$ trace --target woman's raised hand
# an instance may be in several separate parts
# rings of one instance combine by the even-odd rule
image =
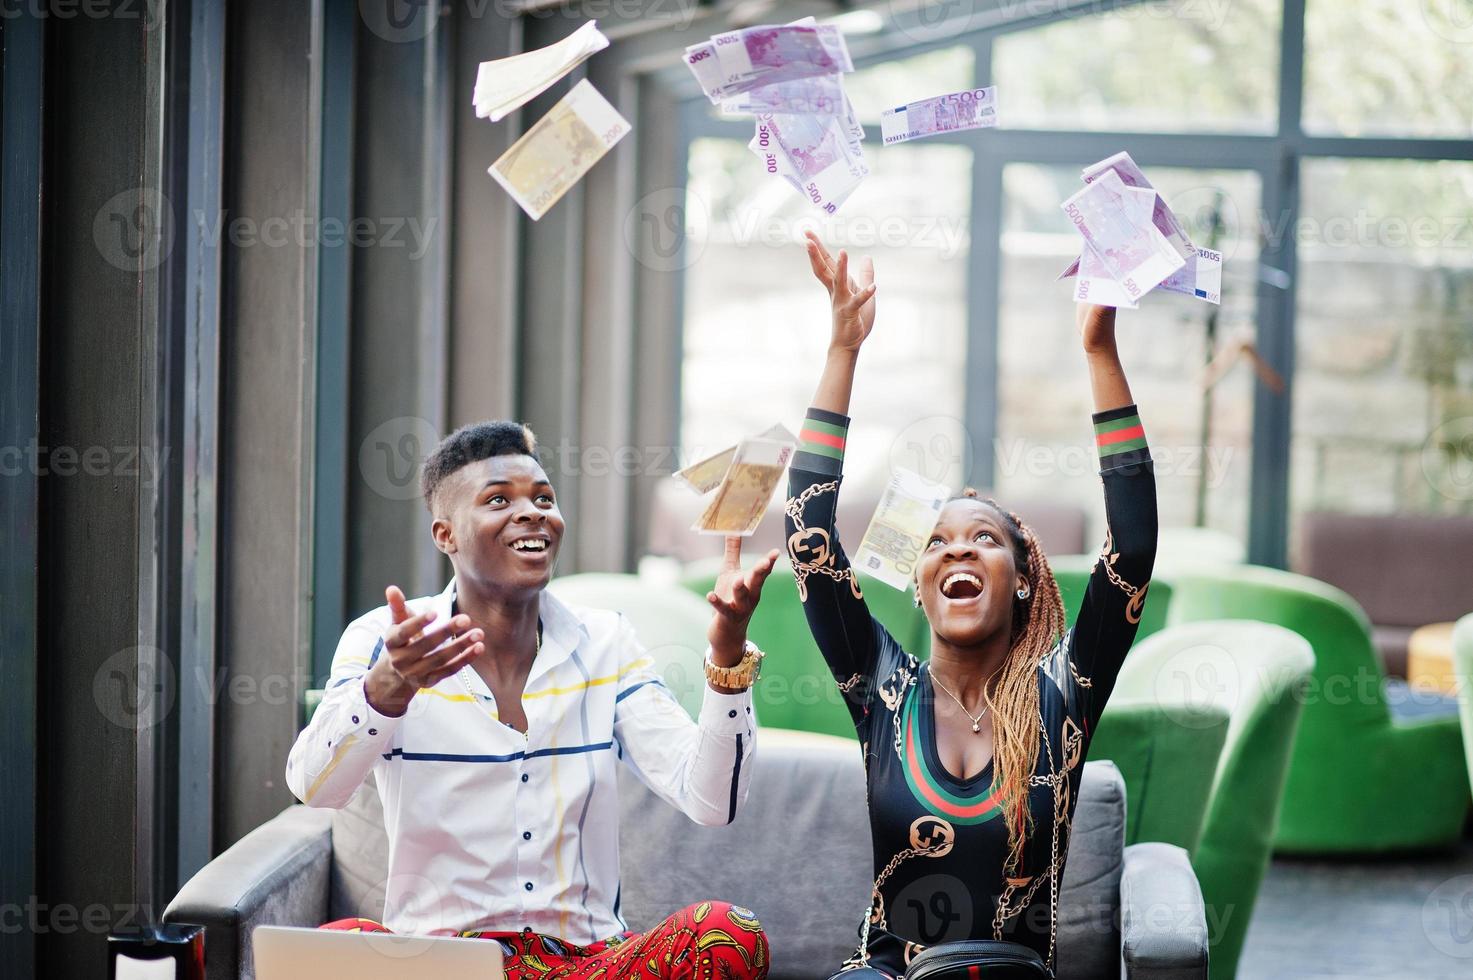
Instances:
[[[840,249],[836,260],[812,231],[806,233],[807,249],[814,275],[827,289],[831,297],[832,321],[831,348],[852,352],[858,350],[873,328],[876,310],[873,260],[864,257],[859,266],[857,279],[850,275],[847,251]]]

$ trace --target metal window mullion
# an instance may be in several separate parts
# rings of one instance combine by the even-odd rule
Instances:
[[[182,429],[179,598],[179,692],[176,872],[175,888],[213,858],[215,714],[211,697],[216,667],[217,540],[217,465],[220,363],[219,359],[220,243],[206,234],[221,211],[221,181],[223,158],[223,77],[225,0],[193,0],[188,8],[188,102],[181,136],[185,186],[185,212],[181,221],[183,300]]]
[[[316,687],[325,684],[338,639],[347,620],[348,476],[350,466],[348,397],[351,361],[352,249],[347,242],[323,243],[318,247],[317,378],[315,405],[317,436],[314,481],[311,674]],[[337,219],[347,228],[352,220],[356,7],[350,0],[329,0],[324,7],[320,206],[324,222]]]
[[[1289,527],[1289,497],[1295,352],[1294,327],[1297,286],[1297,244],[1293,234],[1268,238],[1259,262],[1283,272],[1288,286],[1281,288],[1260,281],[1257,302],[1257,345],[1261,356],[1280,373],[1285,385],[1283,392],[1275,394],[1260,380],[1255,380],[1249,506],[1248,559],[1253,563],[1282,567],[1286,562]],[[1261,211],[1287,228],[1294,228],[1298,219],[1300,158],[1295,148],[1302,142],[1301,119],[1303,92],[1304,24],[1305,0],[1284,0],[1281,32],[1279,106],[1277,152],[1271,168],[1263,175]]]

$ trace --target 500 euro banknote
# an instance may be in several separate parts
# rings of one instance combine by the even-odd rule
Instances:
[[[997,125],[996,86],[975,89],[934,97],[884,111],[881,116],[882,142],[887,145],[947,132],[993,127]]]
[[[811,17],[790,24],[756,26],[721,33],[686,49],[685,60],[708,98],[715,103],[758,87],[781,81],[851,71],[853,67],[842,33],[833,25],[817,25]]]
[[[748,147],[763,161],[768,172],[786,180],[801,194],[828,213],[834,213],[844,202],[869,172],[861,156],[856,154],[848,128],[838,117],[760,115],[757,119],[756,132]]]
[[[1104,174],[1065,201],[1061,206],[1067,216],[1097,255],[1113,279],[1120,283],[1130,300],[1135,301],[1185,264],[1185,260],[1149,221],[1144,221],[1138,197],[1115,173]]]

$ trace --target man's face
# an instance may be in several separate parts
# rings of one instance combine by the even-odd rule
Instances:
[[[543,467],[528,455],[503,455],[471,463],[451,474],[438,489],[433,531],[438,548],[451,556],[459,577],[472,580],[485,591],[537,592],[546,586],[551,577],[565,525]]]

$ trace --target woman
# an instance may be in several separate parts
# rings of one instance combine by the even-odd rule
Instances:
[[[1113,308],[1081,308],[1078,317],[1091,382],[1108,526],[1106,542],[1072,629],[1066,631],[1060,594],[1035,535],[1017,516],[972,491],[946,503],[915,568],[916,601],[931,624],[930,660],[921,662],[870,616],[834,526],[850,395],[858,353],[875,322],[873,263],[865,260],[855,281],[842,250],[836,260],[811,233],[807,247],[814,274],[831,293],[832,331],[828,355],[791,471],[787,512],[788,550],[810,628],[845,696],[864,750],[876,873],[869,914],[861,926],[861,946],[842,969],[881,979],[901,977],[915,954],[931,944],[968,939],[1007,940],[1033,949],[1050,971],[1054,967],[1060,885],[1085,752],[1137,627],[1155,553],[1157,520],[1153,468],[1115,345]]]

